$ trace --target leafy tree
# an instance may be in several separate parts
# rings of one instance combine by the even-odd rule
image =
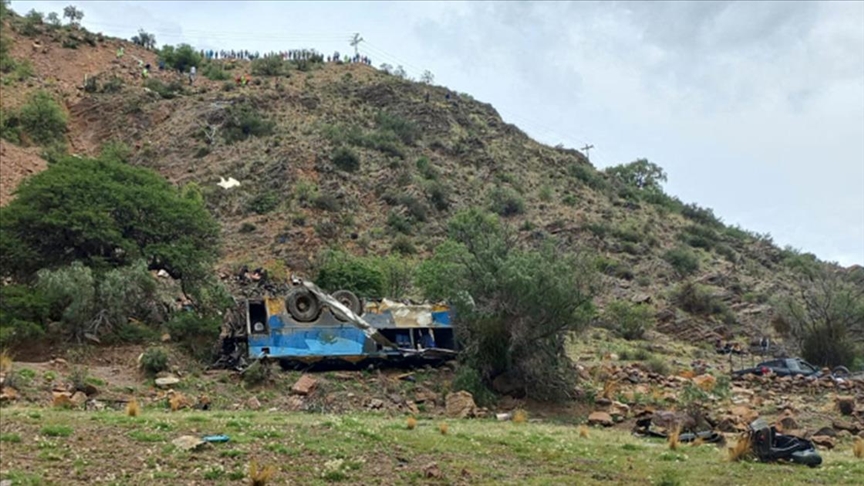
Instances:
[[[32,9],[24,16],[21,31],[21,33],[26,36],[33,36],[39,34],[44,21],[44,13]]]
[[[434,256],[420,265],[416,274],[416,283],[428,299],[449,301],[456,309],[455,331],[464,347],[461,359],[480,374],[488,385],[500,374],[505,374],[531,397],[542,400],[553,400],[572,396],[574,374],[564,348],[565,337],[569,332],[582,330],[594,312],[592,299],[596,292],[596,275],[589,260],[577,255],[563,253],[554,246],[545,245],[538,250],[524,250],[516,247],[514,236],[498,217],[475,208],[458,214],[448,223],[448,241],[436,248]]]
[[[65,7],[63,11],[63,17],[69,19],[69,24],[76,27],[80,25],[80,21],[83,19],[84,15],[83,11],[79,10],[74,5],[70,5]]]
[[[156,40],[155,35],[147,32],[142,29],[139,29],[138,34],[132,37],[131,41],[135,44],[151,50],[155,48],[156,44]]]
[[[316,284],[327,291],[333,292],[339,290],[350,290],[360,297],[373,298],[380,298],[385,296],[386,277],[374,259],[354,256],[340,251],[330,250],[322,255],[315,280]]]
[[[182,72],[187,72],[192,66],[199,67],[203,60],[200,54],[193,47],[188,44],[181,44],[176,47],[169,45],[165,45],[160,51],[160,58],[164,61],[166,65]]]
[[[143,258],[151,268],[163,268],[175,277],[192,279],[209,273],[209,267],[215,259],[218,242],[218,226],[200,201],[181,197],[180,192],[154,172],[115,161],[67,158],[29,179],[19,187],[16,199],[0,210],[0,263],[3,273],[26,278],[41,268],[56,268],[77,261],[98,269],[127,265]]]
[[[826,265],[812,264],[798,266],[798,289],[795,293],[778,298],[775,303],[778,314],[779,331],[792,337],[800,346],[803,357],[812,363],[826,366],[851,365],[855,359],[856,353],[855,342],[861,343],[864,338],[864,277],[844,274],[844,270]]]
[[[61,20],[59,16],[56,12],[51,12],[49,13],[48,13],[45,19],[50,23],[53,28],[55,28],[60,27],[61,23]]]
[[[667,175],[660,166],[650,162],[646,159],[638,159],[636,161],[607,168],[605,173],[626,186],[642,191],[651,192],[662,192],[662,183],[667,182]]]
[[[422,83],[430,85],[434,83],[434,75],[431,71],[427,70],[425,70],[422,74],[420,80]]]

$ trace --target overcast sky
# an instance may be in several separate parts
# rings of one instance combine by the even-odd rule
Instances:
[[[864,264],[864,2],[633,3],[625,2],[461,3],[406,3],[152,2],[12,1],[12,8],[22,14],[32,8],[48,13],[73,3],[83,10],[86,28],[129,39],[140,27],[156,35],[158,44],[188,42],[199,48],[270,50],[313,47],[323,52],[349,52],[348,37],[358,31],[365,40],[359,47],[376,64],[402,65],[416,79],[426,68],[435,74],[435,82],[494,105],[506,121],[514,123],[540,142],[577,148],[591,143],[591,161],[600,168],[644,157],[662,166],[669,173],[667,192],[712,209],[728,223],[772,235],[778,244],[792,246],[845,265]]]

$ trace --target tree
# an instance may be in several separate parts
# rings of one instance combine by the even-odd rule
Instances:
[[[538,400],[555,400],[572,396],[575,374],[564,349],[566,334],[584,329],[594,313],[592,299],[596,292],[596,273],[586,257],[565,253],[549,243],[536,250],[519,249],[511,230],[496,216],[475,208],[458,214],[448,223],[449,240],[436,248],[434,256],[419,266],[415,282],[429,300],[448,300],[456,309],[455,329],[463,348],[461,358],[466,365],[476,370],[487,385],[502,374],[519,390]]]
[[[393,72],[393,66],[387,63],[384,63],[380,65],[380,69],[386,73],[388,74],[392,74]]]
[[[154,49],[156,45],[156,40],[155,35],[147,32],[142,29],[139,29],[138,34],[132,37],[131,41],[135,44],[143,47],[147,49]]]
[[[657,191],[662,192],[662,183],[667,182],[667,176],[661,167],[644,159],[639,159],[631,163],[619,165],[607,168],[605,171],[609,176],[623,184],[641,191],[646,191],[653,192]]]
[[[27,135],[35,142],[41,144],[49,144],[53,142],[61,141],[64,137],[66,129],[67,118],[65,113],[60,106],[47,91],[40,90],[35,92],[23,106],[18,114],[18,120]]]
[[[69,19],[69,24],[76,27],[80,25],[80,21],[83,19],[84,15],[83,11],[79,10],[74,5],[70,5],[65,7],[63,13],[63,17]]]
[[[856,356],[855,342],[861,343],[864,338],[864,277],[846,274],[844,270],[831,266],[811,262],[796,267],[799,283],[797,292],[779,298],[775,303],[778,315],[775,325],[782,333],[792,337],[800,347],[803,357],[814,364],[825,366],[851,365]]]
[[[405,79],[407,78],[407,74],[404,68],[400,65],[395,68],[392,74],[400,78]]]
[[[434,75],[431,71],[427,70],[425,70],[422,74],[420,80],[422,83],[430,85],[434,83]]]
[[[51,25],[53,28],[57,28],[61,25],[61,21],[59,15],[55,12],[51,12],[47,14],[46,19]]]
[[[164,45],[160,52],[160,58],[164,61],[166,65],[185,73],[191,66],[199,67],[202,62],[202,58],[199,52],[198,52],[188,44],[181,44],[176,47],[169,45]]]
[[[147,169],[133,167],[118,161],[66,158],[27,180],[19,188],[16,199],[0,210],[0,268],[3,274],[28,279],[39,269],[61,267],[77,261],[99,270],[124,266],[142,258],[151,269],[164,269],[176,278],[183,278],[184,288],[206,278],[215,259],[218,245],[219,228],[200,201],[182,197],[180,192],[159,175]]]

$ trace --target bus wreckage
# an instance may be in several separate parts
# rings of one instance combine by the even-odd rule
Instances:
[[[243,299],[227,317],[221,338],[221,355],[213,367],[242,369],[253,360],[266,359],[278,360],[284,367],[336,361],[355,363],[378,360],[420,362],[438,362],[454,358],[457,350],[452,324],[452,312],[448,307],[439,305],[407,305],[384,300],[363,305],[354,293],[342,290],[329,295],[310,282],[292,278],[293,288],[285,295]]]

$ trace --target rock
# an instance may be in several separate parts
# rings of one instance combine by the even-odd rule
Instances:
[[[795,430],[799,429],[799,425],[795,419],[789,414],[785,414],[778,419],[777,424],[781,427],[784,432],[787,431]]]
[[[383,408],[384,404],[383,400],[382,400],[375,398],[370,400],[367,406],[370,409],[379,409]]]
[[[512,419],[512,414],[510,413],[497,413],[496,416],[496,420],[499,421],[508,421]]]
[[[716,385],[716,379],[713,375],[707,374],[701,374],[703,375],[696,376],[692,378],[694,384],[704,391],[709,392],[713,390]]]
[[[737,418],[741,421],[747,424],[751,423],[758,418],[759,414],[755,411],[748,407],[743,405],[738,405],[736,406],[730,407],[729,411],[731,415]]]
[[[201,448],[208,443],[197,437],[187,435],[176,438],[172,442],[173,445],[182,450],[187,451],[195,450]]]
[[[835,438],[823,435],[815,435],[810,439],[815,445],[823,447],[827,449],[833,449],[836,445],[836,440]]]
[[[824,427],[811,434],[814,436],[819,436],[836,437],[837,433],[832,427]]]
[[[450,392],[445,398],[446,416],[453,418],[466,418],[474,416],[476,407],[472,394],[466,391]]]
[[[52,394],[52,405],[55,407],[63,407],[67,408],[73,406],[71,399],[72,394],[65,391],[61,392],[54,391]]]
[[[746,426],[729,417],[726,417],[718,422],[716,429],[721,432],[730,433],[735,433],[742,432],[746,430]]]
[[[180,379],[175,376],[164,376],[166,377],[156,378],[155,383],[157,387],[163,388],[167,388],[177,384],[180,382]]]
[[[65,359],[61,358],[56,358],[51,361],[51,364],[56,367],[63,368],[64,368],[68,367],[68,363]]]
[[[415,393],[415,403],[430,403],[434,405],[438,399],[438,394],[433,391],[426,389],[421,389]]]
[[[99,394],[99,392],[98,388],[91,384],[88,383],[79,388],[78,387],[78,391],[82,392],[88,397],[94,396]]]
[[[846,430],[840,430],[837,434],[837,439],[840,440],[845,440],[849,439],[853,437],[853,435],[850,431]]]
[[[647,304],[651,302],[651,296],[645,293],[636,293],[631,299],[632,302],[636,304]]]
[[[617,421],[623,420],[627,417],[630,411],[630,407],[627,405],[620,402],[614,401],[611,405],[609,412],[612,417]]]
[[[855,409],[855,401],[854,397],[848,396],[840,396],[836,398],[836,404],[842,415],[848,416],[853,414]]]
[[[419,415],[420,411],[416,404],[413,401],[409,400],[405,400],[405,405],[408,409],[411,414],[415,415]]]
[[[853,434],[857,434],[861,429],[858,425],[848,421],[836,419],[831,423],[834,429],[843,431],[847,431]]]
[[[70,400],[73,406],[80,407],[86,403],[87,399],[87,395],[81,391],[77,391],[71,396]]]
[[[316,379],[310,375],[304,374],[295,382],[291,389],[292,393],[304,396],[308,395],[313,392],[316,387],[318,383]]]
[[[595,411],[590,414],[588,418],[588,424],[593,426],[600,425],[606,427],[612,426],[614,423],[612,418],[610,414],[605,412],[599,411]]]
[[[427,465],[423,468],[423,473],[425,478],[430,479],[435,478],[433,479],[438,479],[442,477],[441,471],[437,463],[434,462]]]
[[[597,408],[602,410],[605,411],[612,405],[612,400],[608,398],[602,397],[597,397],[595,400],[595,404]]]
[[[19,392],[14,388],[5,385],[0,393],[0,403],[10,401],[16,400],[19,396]]]
[[[164,343],[169,342],[171,339],[171,337],[169,333],[163,333],[160,338],[160,341]]]
[[[304,405],[303,399],[297,396],[290,396],[287,401],[288,409],[294,411],[298,411],[302,409]]]
[[[247,408],[251,410],[258,410],[261,408],[261,404],[259,400],[255,397],[253,396],[248,399],[246,403]]]

